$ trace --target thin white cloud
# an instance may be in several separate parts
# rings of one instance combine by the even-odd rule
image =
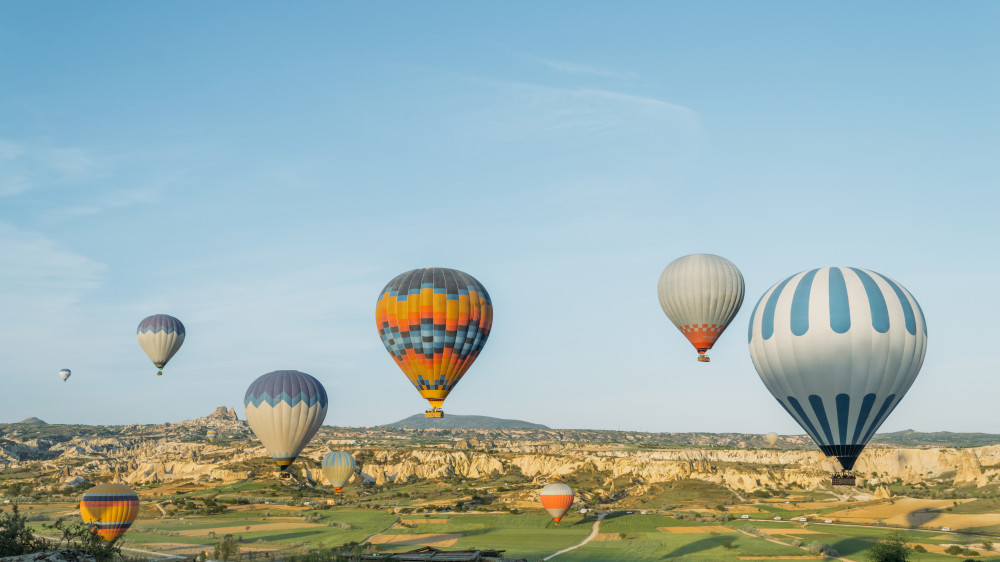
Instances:
[[[635,71],[621,70],[610,68],[542,58],[531,57],[531,59],[551,69],[559,72],[581,76],[592,76],[608,78],[631,80],[639,78],[639,75]]]
[[[609,90],[588,88],[563,88],[520,82],[495,83],[484,82],[493,92],[492,96],[469,112],[458,116],[463,122],[476,122],[478,134],[501,140],[536,140],[559,137],[575,143],[585,142],[592,137],[605,143],[617,139],[632,144],[643,138],[647,146],[661,148],[666,144],[688,151],[693,145],[699,145],[702,132],[700,117],[693,109],[661,99]]]
[[[68,183],[76,183],[102,177],[106,172],[103,165],[85,150],[76,148],[40,146],[0,139],[0,197],[11,197],[41,186]]]
[[[161,199],[161,190],[156,187],[140,187],[142,188],[119,190],[95,197],[93,201],[80,205],[61,207],[46,211],[41,217],[46,223],[56,223],[80,217],[94,215],[110,209],[140,204],[157,204]]]

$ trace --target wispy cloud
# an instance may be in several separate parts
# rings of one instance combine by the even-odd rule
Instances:
[[[581,76],[588,76],[619,79],[630,80],[634,80],[640,78],[636,72],[628,70],[622,70],[605,67],[534,57],[529,57],[530,59],[551,69],[559,72]]]
[[[84,216],[95,215],[107,210],[139,204],[154,204],[160,202],[162,192],[156,185],[131,189],[123,189],[104,194],[99,194],[86,204],[61,207],[49,210],[42,215],[42,219],[48,223],[56,223]]]
[[[75,148],[40,146],[0,139],[0,197],[10,197],[44,185],[79,182],[93,179],[106,174],[104,168],[93,156],[83,149]]]
[[[604,89],[584,88],[562,88],[522,82],[490,83],[483,84],[489,86],[494,94],[471,111],[471,115],[465,114],[458,116],[464,121],[477,123],[480,134],[499,139],[540,139],[562,137],[573,143],[585,142],[591,137],[607,142],[610,137],[619,137],[623,142],[662,146],[663,142],[687,144],[701,136],[701,125],[698,113],[690,108],[661,99]]]

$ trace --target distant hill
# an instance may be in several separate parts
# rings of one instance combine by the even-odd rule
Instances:
[[[900,447],[975,447],[1000,444],[1000,435],[983,433],[963,433],[941,432],[924,433],[910,430],[896,432],[876,434],[871,440],[871,444],[882,444]]]
[[[546,426],[520,420],[504,419],[485,416],[467,415],[455,415],[447,414],[442,418],[427,418],[422,414],[417,414],[402,420],[381,426],[390,428],[403,429],[551,429]]]
[[[17,423],[23,424],[38,425],[46,425],[48,423],[36,417],[29,417]]]

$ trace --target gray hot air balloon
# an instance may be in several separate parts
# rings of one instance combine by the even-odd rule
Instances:
[[[68,380],[72,374],[70,369],[62,369],[59,371],[59,375],[64,382]]]
[[[738,268],[727,259],[711,254],[693,254],[676,259],[663,270],[658,281],[658,297],[662,309],[670,320],[692,344],[698,353],[698,361],[709,362],[709,357],[705,354],[715,343],[740,309],[744,295],[744,280]]]
[[[165,314],[157,314],[144,318],[137,328],[137,338],[140,345],[150,359],[159,370],[156,375],[162,375],[162,369],[180,348],[184,341],[186,332],[184,326],[179,319]]]
[[[247,423],[271,455],[281,471],[286,471],[322,425],[329,404],[325,389],[318,380],[308,374],[292,370],[282,370],[265,374],[254,381],[247,390],[244,401]]]

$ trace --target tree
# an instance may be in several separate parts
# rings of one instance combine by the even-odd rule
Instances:
[[[214,548],[213,559],[227,561],[231,559],[238,559],[240,555],[240,548],[235,539],[231,534],[226,534],[223,540],[217,543]]]
[[[869,562],[909,562],[914,551],[909,546],[903,536],[897,533],[895,533],[882,539],[867,550],[865,559]]]

